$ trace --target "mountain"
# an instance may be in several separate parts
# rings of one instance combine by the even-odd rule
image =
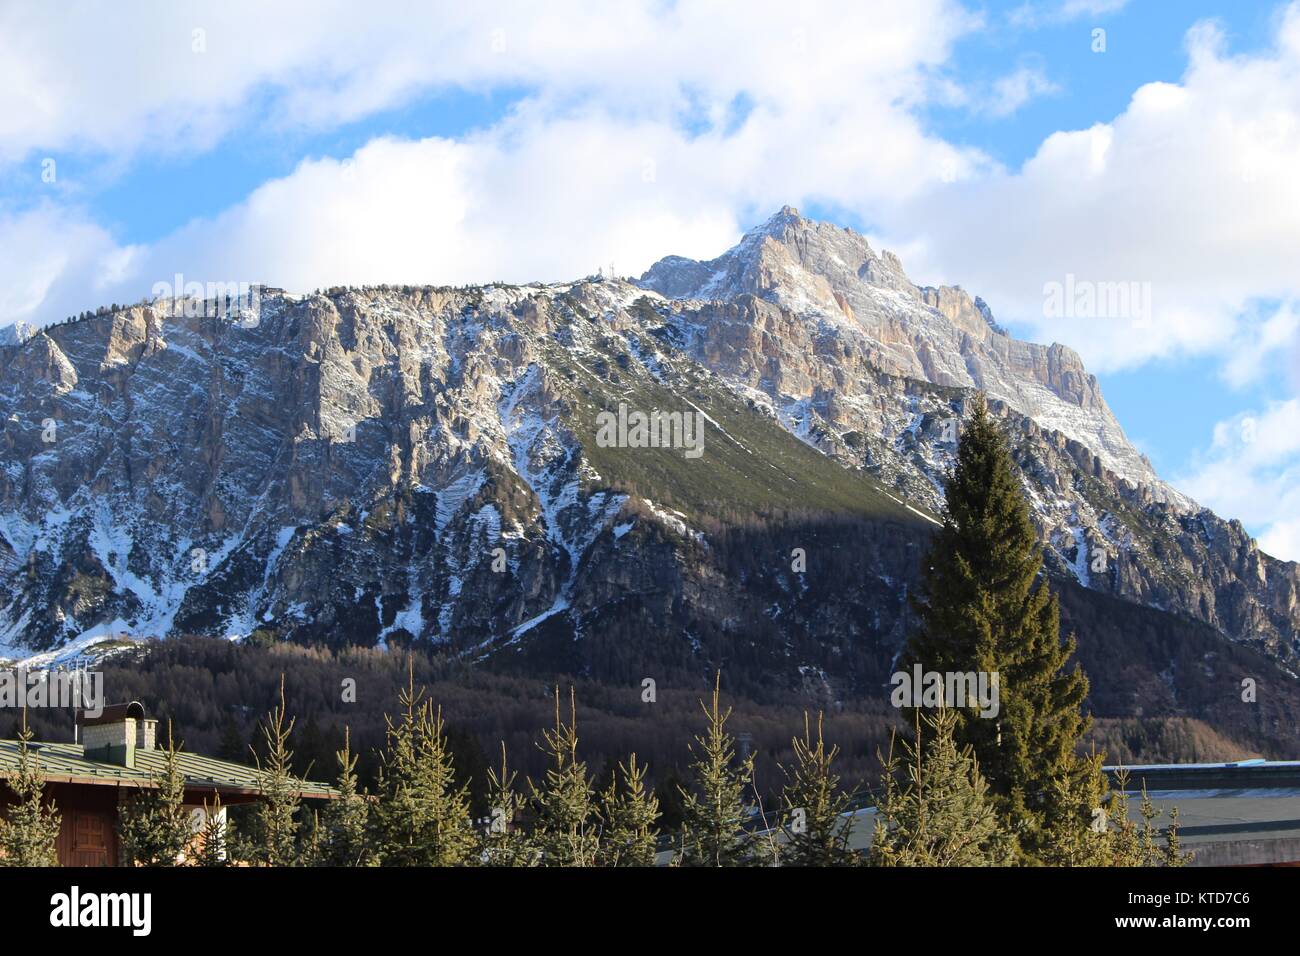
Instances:
[[[1048,428],[1090,447],[1109,471],[1136,484],[1146,484],[1157,496],[1191,504],[1159,481],[1150,464],[1129,442],[1076,353],[1062,345],[1044,346],[1012,339],[996,324],[987,305],[958,288],[913,286],[892,252],[875,253],[864,238],[848,229],[803,219],[787,206],[765,224],[747,234],[738,246],[706,264],[671,256],[659,262],[643,276],[640,284],[673,299],[732,302],[750,295],[776,305],[797,318],[818,345],[815,369],[782,355],[781,370],[736,368],[732,373],[761,380],[767,372],[848,379],[835,389],[846,401],[858,391],[853,383],[862,367],[945,386],[980,389]],[[779,391],[786,379],[777,379],[773,386]]]
[[[997,325],[988,306],[959,288],[915,287],[891,252],[876,253],[852,230],[804,219],[788,206],[722,256],[705,264],[671,256],[651,267],[638,284],[669,298],[677,349],[719,374],[739,393],[751,397],[793,433],[847,466],[864,470],[898,491],[908,502],[938,513],[942,508],[942,482],[954,451],[952,420],[970,388],[981,389],[1001,407],[1053,569],[1093,589],[1204,621],[1234,640],[1259,643],[1291,663],[1300,649],[1300,566],[1264,555],[1237,521],[1226,522],[1161,481],[1146,458],[1131,445],[1076,353],[1061,344],[1046,346],[1013,340]]]
[[[1074,351],[1009,338],[985,303],[960,289],[914,286],[893,254],[873,251],[859,234],[784,209],[710,263],[669,256],[635,282],[598,277],[541,286],[339,288],[301,296],[263,288],[255,322],[222,302],[142,304],[48,328],[0,354],[0,581],[0,656],[62,655],[110,638],[193,634],[332,645],[418,644],[496,666],[562,668],[619,681],[727,664],[755,686],[837,697],[877,693],[908,630],[908,591],[942,505],[942,483],[972,391],[984,389],[1007,430],[1070,619],[1107,630],[1080,634],[1081,653],[1124,717],[1135,711],[1128,689],[1164,687],[1164,711],[1194,710],[1192,688],[1212,705],[1206,669],[1276,681],[1291,696],[1300,637],[1300,567],[1263,555],[1238,522],[1223,520],[1166,485],[1130,443]],[[634,414],[660,411],[702,429],[702,447],[618,447]],[[1142,621],[1145,637],[1116,657],[1116,621]]]
[[[8,326],[0,327],[0,347],[21,345],[33,336],[39,330],[34,326],[25,322],[19,321]]]

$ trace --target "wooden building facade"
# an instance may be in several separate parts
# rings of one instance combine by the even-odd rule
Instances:
[[[142,704],[134,702],[106,707],[99,716],[78,718],[80,743],[31,742],[28,748],[45,778],[45,798],[60,813],[61,821],[57,847],[59,865],[82,867],[114,866],[122,863],[118,826],[120,810],[133,795],[156,787],[165,767],[165,752],[156,747],[156,722],[147,718]],[[203,823],[206,805],[211,806],[218,794],[223,808],[254,802],[260,797],[260,782],[255,768],[181,751],[177,759],[186,781],[185,804],[191,811],[196,833]],[[4,781],[18,766],[20,743],[14,740],[0,740],[0,815],[14,799]],[[330,799],[337,794],[326,784],[299,780],[299,795],[304,799]]]

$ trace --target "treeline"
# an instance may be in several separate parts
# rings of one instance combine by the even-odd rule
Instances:
[[[1028,856],[1018,841],[1015,820],[1003,817],[970,749],[955,742],[956,714],[948,709],[917,717],[915,741],[890,750],[873,815],[860,811],[857,791],[841,786],[837,746],[826,743],[822,718],[805,716],[801,732],[791,739],[793,759],[783,767],[779,805],[765,809],[755,790],[753,755],[741,755],[716,683],[691,746],[687,778],[679,785],[680,823],[666,827],[659,797],[646,784],[647,765],[630,752],[607,783],[598,783],[581,754],[575,695],[553,691],[554,721],[536,742],[546,769],[536,780],[511,769],[505,744],[487,774],[487,814],[476,816],[449,746],[445,719],[408,667],[408,678],[377,757],[380,769],[374,790],[361,787],[349,734],[335,758],[334,800],[303,802],[290,741],[294,728],[281,683],[279,701],[259,723],[263,755],[258,762],[259,800],[250,807],[222,809],[219,798],[207,804],[197,833],[186,805],[179,744],[169,727],[163,769],[121,808],[118,825],[124,864],[145,866],[506,866],[510,867],[779,866],[983,866],[1049,863],[1128,866],[1183,864],[1175,818],[1162,834],[1155,825],[1157,813],[1144,798],[1140,823],[1130,820],[1124,793],[1110,794],[1108,817],[1056,830],[1055,843]],[[0,866],[53,865],[60,822],[58,807],[43,799],[44,779],[29,726],[20,730],[19,766],[6,781],[16,800],[0,825]]]
[[[436,293],[471,292],[489,288],[511,289],[516,288],[544,288],[544,283],[538,282],[519,284],[498,280],[481,285],[431,285],[389,284],[351,286],[334,286],[323,289],[319,288],[313,290],[313,295],[333,298],[349,293],[399,293],[407,295],[418,293]],[[108,305],[101,305],[92,310],[87,310],[47,324],[46,328],[83,322],[93,318],[111,315],[129,308],[148,307],[156,302],[154,298],[143,297],[131,304],[114,302]]]
[[[264,756],[259,721],[277,700],[283,674],[289,711],[297,717],[290,741],[295,775],[312,779],[329,777],[348,726],[362,787],[376,786],[387,728],[386,716],[413,669],[415,681],[440,703],[459,782],[469,786],[475,814],[486,813],[487,774],[504,740],[520,773],[536,777],[545,771],[544,756],[533,743],[537,728],[551,722],[555,684],[575,685],[586,759],[603,786],[630,749],[651,769],[647,778],[671,824],[677,823],[676,788],[687,772],[684,744],[695,732],[700,698],[709,692],[707,679],[655,680],[655,669],[633,668],[624,682],[575,678],[551,669],[533,674],[503,673],[430,653],[356,648],[329,649],[280,644],[268,647],[196,637],[151,642],[100,664],[107,701],[139,700],[164,728],[169,721],[187,750],[249,765]],[[801,721],[806,704],[793,697],[755,699],[753,681],[731,681],[730,665],[724,669],[724,691],[737,707],[736,733],[754,756],[756,785],[767,802],[777,799],[781,781],[780,766],[794,759],[788,729]],[[846,744],[840,758],[845,777],[857,781],[875,778],[897,714],[883,699],[860,703],[823,702],[827,732]],[[27,716],[38,740],[72,741],[74,721],[71,711],[31,710]],[[0,718],[0,737],[15,739],[20,729],[20,714]]]
[[[115,302],[107,306],[101,305],[92,311],[87,310],[75,315],[68,316],[64,320],[49,323],[46,328],[73,324],[87,321],[92,318],[114,314],[129,307]],[[136,305],[143,306],[148,304],[148,300],[142,299]]]
[[[1120,766],[1131,766],[1141,763],[1182,763],[1229,762],[1260,757],[1259,753],[1202,721],[1185,718],[1097,719],[1086,738],[1085,747],[1106,753],[1109,763]]]

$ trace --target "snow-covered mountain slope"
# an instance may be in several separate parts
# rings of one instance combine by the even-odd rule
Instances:
[[[708,376],[689,387],[691,407],[640,365],[634,378],[658,398],[632,396],[633,375],[613,370],[630,361],[622,335],[632,333],[627,307],[645,294],[624,282],[551,287],[349,292],[303,298],[268,294],[258,326],[248,329],[219,318],[175,318],[149,305],[50,329],[0,358],[0,395],[7,412],[0,448],[0,558],[5,590],[0,612],[0,655],[110,638],[194,632],[243,637],[259,630],[300,639],[374,643],[394,637],[473,645],[516,640],[575,602],[579,569],[602,541],[637,562],[633,539],[612,529],[644,519],[677,529],[681,521],[652,501],[687,499],[711,482],[729,481],[735,507],[767,507],[815,491],[827,508],[859,510],[867,503],[906,518],[906,508],[762,419],[761,455],[740,446],[719,420],[749,412],[731,392]],[[709,411],[709,453],[689,480],[664,470],[656,449],[597,449],[592,410],[628,398]],[[638,512],[592,465],[622,451],[624,473],[648,486]],[[687,460],[664,450],[674,468]]]
[[[109,639],[194,633],[333,644],[426,643],[474,659],[509,653],[596,672],[737,656],[795,675],[848,681],[886,664],[906,633],[907,591],[942,503],[942,483],[973,387],[986,388],[1006,426],[1056,574],[1117,597],[1204,622],[1224,636],[1293,662],[1300,633],[1300,570],[1261,554],[1238,524],[1223,521],[1166,488],[1130,445],[1072,351],[1009,340],[964,292],[914,288],[891,257],[872,254],[860,236],[784,211],[714,263],[664,260],[639,283],[601,279],[527,287],[369,288],[296,296],[265,290],[257,324],[219,314],[190,319],[148,304],[49,328],[0,354],[0,656],[17,657]],[[600,415],[620,409],[697,416],[705,443],[697,458],[676,447],[621,447],[600,441]]]

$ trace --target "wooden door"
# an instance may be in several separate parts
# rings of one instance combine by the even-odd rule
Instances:
[[[73,810],[72,815],[72,850],[69,865],[80,867],[104,867],[110,865],[109,854],[109,844],[111,821],[106,814],[90,811],[81,811]]]

